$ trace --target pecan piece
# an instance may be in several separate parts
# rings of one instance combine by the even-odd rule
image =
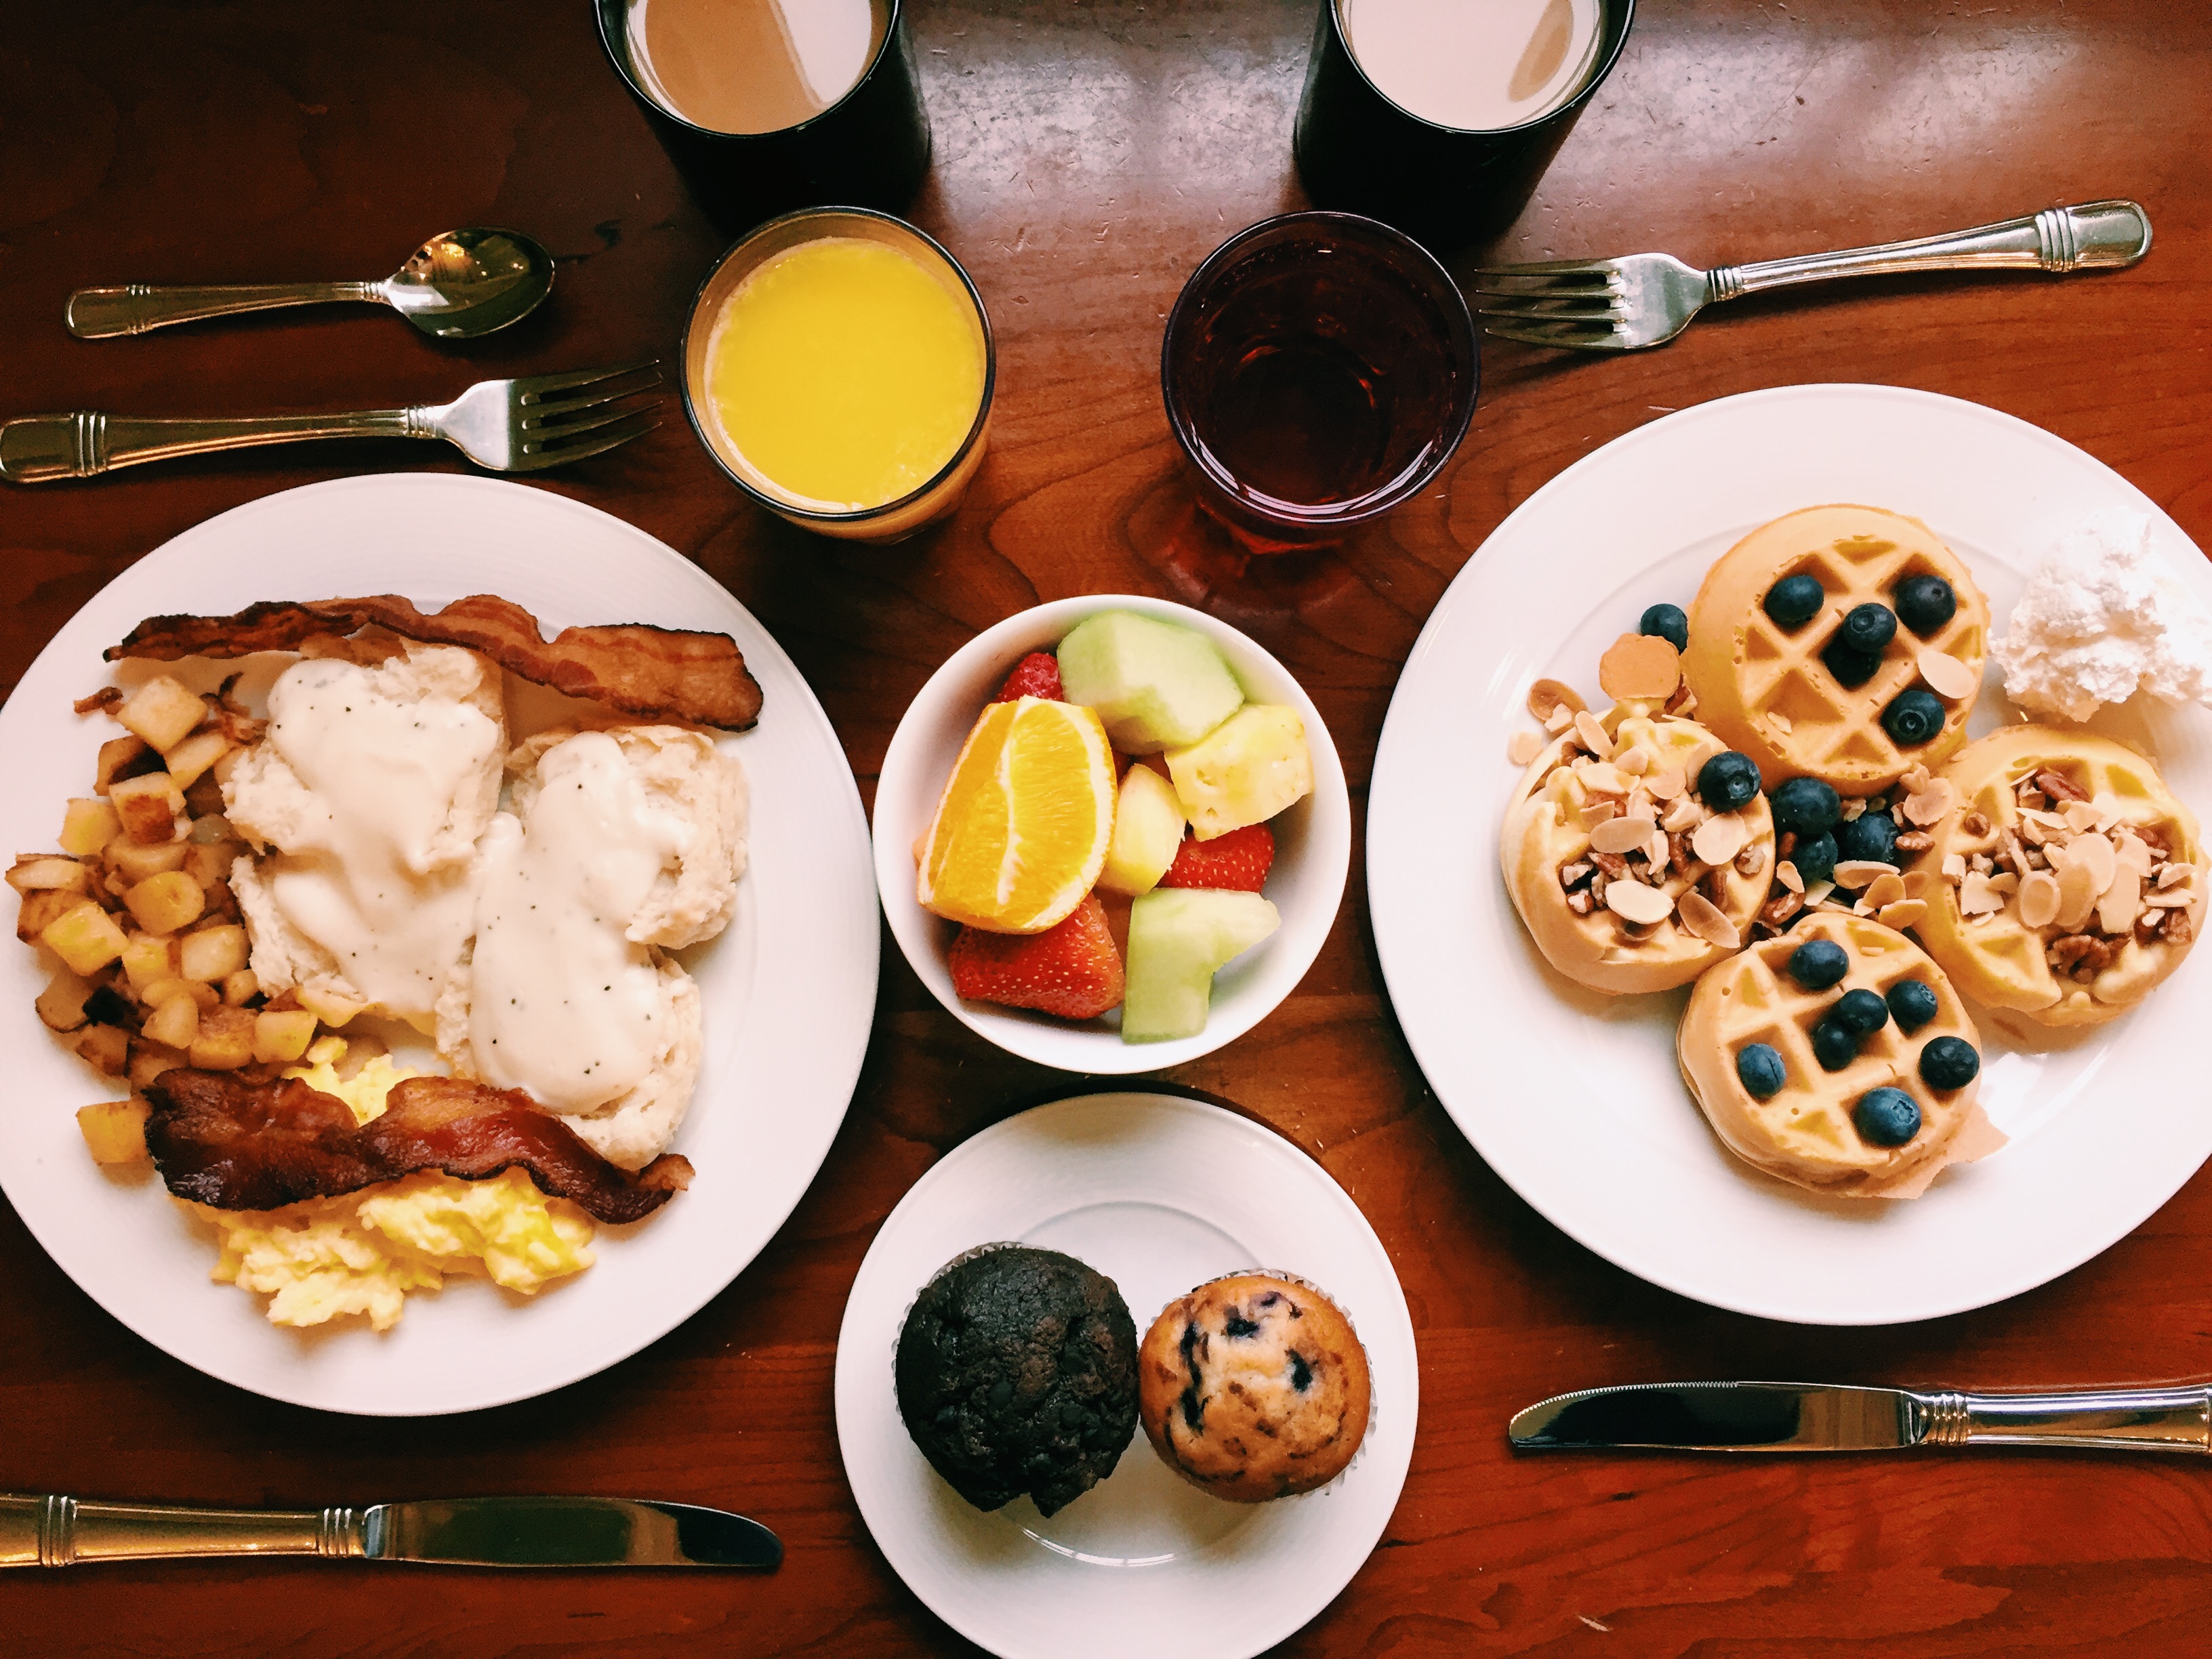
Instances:
[[[1804,904],[1802,893],[1785,890],[1776,895],[1759,913],[1759,921],[1771,924],[1778,933]]]
[[[1968,813],[1961,824],[1964,833],[1972,836],[1987,836],[1992,827],[1990,819],[1979,811]]]
[[[2045,768],[2034,775],[2034,783],[2045,795],[2055,799],[2070,801],[2088,801],[2091,798],[2087,793],[2056,771]]]
[[[2115,951],[2115,945],[2085,933],[2075,933],[2054,939],[2046,951],[2046,960],[2052,968],[2080,982],[2087,982],[2111,963]]]
[[[1593,874],[1595,866],[1589,860],[1576,860],[1560,866],[1557,876],[1563,889],[1571,890],[1588,880]]]
[[[1619,878],[1628,874],[1628,866],[1626,857],[1621,854],[1601,852],[1594,848],[1590,850],[1589,859],[1607,878]]]
[[[2194,927],[2187,908],[2174,908],[2166,911],[2166,919],[2162,932],[2166,941],[2177,946],[2187,945],[2193,941]]]

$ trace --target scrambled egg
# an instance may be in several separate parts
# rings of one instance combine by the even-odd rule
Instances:
[[[337,1198],[313,1200],[270,1212],[227,1212],[187,1206],[217,1230],[220,1255],[211,1277],[271,1297],[267,1314],[273,1323],[307,1328],[348,1315],[364,1315],[379,1332],[397,1323],[409,1291],[438,1290],[448,1272],[481,1273],[507,1290],[532,1294],[547,1282],[592,1266],[593,1224],[577,1206],[542,1194],[522,1170],[510,1169],[490,1181],[468,1182],[428,1171]],[[343,1101],[363,1124],[380,1115],[391,1087],[419,1072],[395,1065],[387,1055],[371,1058],[349,1079],[334,1070],[345,1048],[343,1039],[325,1037],[308,1054],[311,1064],[285,1073]]]

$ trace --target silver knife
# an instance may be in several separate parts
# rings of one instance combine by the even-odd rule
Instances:
[[[500,1567],[775,1567],[782,1557],[781,1543],[769,1528],[739,1515],[690,1504],[587,1497],[486,1497],[293,1511],[254,1511],[80,1501],[64,1496],[0,1494],[0,1566],[64,1566],[89,1561],[220,1556],[297,1556]]]
[[[1772,1382],[1723,1382],[1628,1385],[1565,1394],[1529,1407],[1512,1418],[1508,1434],[1516,1449],[1661,1449],[1739,1452],[1859,1451],[1978,1445],[2068,1447],[2212,1454],[2212,1388],[2202,1385],[2075,1392],[1990,1394]]]

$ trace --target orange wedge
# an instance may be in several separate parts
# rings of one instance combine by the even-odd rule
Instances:
[[[986,708],[966,740],[920,848],[919,903],[937,915],[981,929],[1009,933],[1035,933],[1053,927],[1071,914],[1099,878],[1111,840],[1116,790],[1112,753],[1099,717],[1088,708],[1026,696]]]

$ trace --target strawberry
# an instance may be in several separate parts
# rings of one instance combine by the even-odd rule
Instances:
[[[1125,972],[1100,899],[1095,893],[1087,896],[1066,919],[1041,933],[1018,936],[963,927],[950,949],[948,964],[956,991],[963,999],[1030,1009],[1071,1019],[1091,1019],[1122,1003]]]
[[[1001,703],[1017,701],[1025,696],[1052,701],[1066,701],[1056,658],[1049,653],[1034,652],[1024,657],[1015,667],[994,701]]]
[[[1164,887],[1195,888],[1261,892],[1274,855],[1274,840],[1266,824],[1248,825],[1204,842],[1187,836],[1158,885]]]

